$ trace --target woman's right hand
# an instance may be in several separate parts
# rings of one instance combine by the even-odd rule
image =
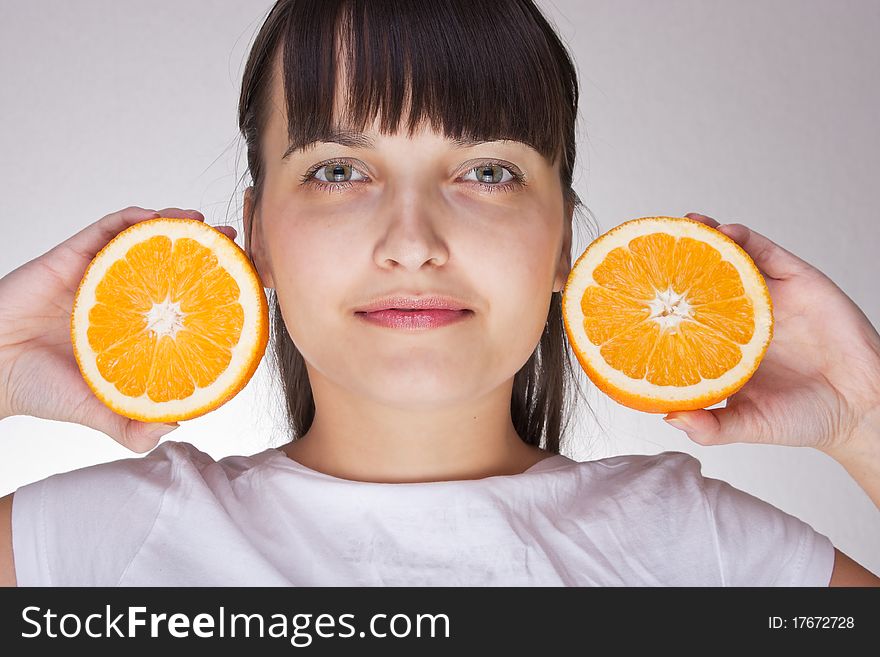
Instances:
[[[143,453],[155,447],[161,437],[175,426],[132,420],[114,412],[96,397],[83,378],[74,356],[70,335],[70,321],[75,293],[88,265],[100,250],[121,231],[139,222],[161,216],[205,220],[199,211],[167,208],[157,212],[134,206],[105,216],[37,258],[26,263],[0,279],[0,419],[12,415],[27,415],[47,419],[79,423],[101,431],[134,452]],[[236,231],[232,226],[214,228],[234,240]]]

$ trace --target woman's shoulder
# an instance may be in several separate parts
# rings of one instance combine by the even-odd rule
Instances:
[[[640,478],[675,478],[681,480],[693,480],[702,478],[702,465],[699,459],[688,453],[679,451],[664,451],[653,454],[634,454],[618,455],[588,460],[579,461],[566,457],[569,466],[574,466],[594,476],[610,480]]]
[[[233,456],[216,459],[189,442],[165,440],[145,455],[109,461],[58,473],[19,487],[13,497],[12,520],[17,578],[20,584],[89,584],[114,585],[130,560],[150,533],[163,508],[174,510],[182,499],[212,505],[216,491],[229,490],[229,482],[250,471],[278,451],[268,449],[253,456]]]
[[[202,480],[214,480],[218,479],[232,481],[261,469],[264,465],[276,461],[282,454],[277,448],[270,448],[251,454],[232,454],[216,458],[194,444],[184,441],[166,440],[158,445],[144,457],[126,459],[106,465],[120,473],[131,471],[146,477],[161,471],[166,477],[181,480],[196,478]]]
[[[135,492],[141,496],[147,495],[160,496],[174,480],[195,477],[204,478],[209,471],[222,471],[225,477],[231,480],[251,470],[276,454],[278,450],[268,449],[250,456],[236,455],[215,458],[191,443],[184,441],[165,440],[145,455],[124,458],[94,464],[54,474],[21,487],[16,492],[17,497],[25,489],[55,491],[61,498],[69,491],[80,498],[92,491],[96,495],[105,495],[106,491]]]
[[[157,445],[154,449],[142,457],[135,457],[112,461],[104,465],[116,464],[120,467],[136,467],[141,461],[148,470],[153,464],[160,464],[189,465],[198,469],[215,466],[219,466],[231,473],[245,471],[281,454],[277,448],[269,448],[250,455],[240,454],[233,454],[220,457],[215,457],[197,446],[186,441],[172,440],[165,440]]]
[[[657,511],[692,507],[704,503],[704,477],[700,460],[688,453],[677,451],[666,451],[653,454],[626,454],[580,461],[568,459],[568,463],[561,463],[554,469],[561,478],[571,478],[580,499],[607,499],[616,498],[621,505],[643,508],[645,504]]]

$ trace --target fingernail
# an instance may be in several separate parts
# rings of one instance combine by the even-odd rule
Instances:
[[[156,426],[157,427],[150,432],[150,437],[154,439],[158,439],[176,429],[180,426],[176,423],[163,423]]]
[[[680,430],[686,432],[690,431],[692,427],[688,423],[681,419],[677,418],[664,418],[664,421],[675,428]]]
[[[740,224],[722,224],[717,227],[718,230],[723,232],[736,242],[744,238],[747,234],[748,229],[744,226]]]

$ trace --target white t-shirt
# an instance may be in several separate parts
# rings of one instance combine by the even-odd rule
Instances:
[[[722,481],[702,476],[699,460],[683,452],[621,456],[581,462],[556,454],[520,474],[470,480],[417,483],[377,483],[346,480],[311,470],[274,447],[251,456],[229,456],[217,461],[187,442],[165,440],[146,456],[129,458],[60,473],[16,489],[11,520],[16,574],[19,586],[509,586],[827,586],[833,568],[833,544],[801,520]]]

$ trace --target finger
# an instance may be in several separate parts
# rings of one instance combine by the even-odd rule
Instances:
[[[696,410],[694,411],[680,411],[668,414],[663,418],[669,425],[686,433],[689,439],[700,445],[709,445],[726,444],[723,440],[719,421],[708,410]]]
[[[708,410],[678,411],[667,414],[663,419],[672,426],[686,433],[689,439],[698,444],[706,446],[728,444],[736,442],[760,442],[759,437],[755,435],[756,429],[752,426],[747,426],[747,422],[738,407],[729,406]]]
[[[192,218],[204,222],[206,217],[200,212],[193,209],[184,210],[177,208],[166,208],[160,211],[162,217],[181,218]],[[217,230],[233,240],[235,240],[237,233],[236,229],[231,226],[212,226]]]
[[[214,228],[228,237],[234,241],[237,235],[237,232],[235,228],[231,226],[214,226]]]
[[[163,423],[134,420],[113,411],[94,395],[90,393],[84,403],[77,404],[71,416],[64,419],[102,432],[120,444],[134,452],[141,453],[148,451],[156,445],[161,437],[179,427],[178,422]]]
[[[717,228],[719,226],[719,222],[708,216],[696,213],[687,213],[685,217],[698,221],[707,225],[713,228]]]
[[[721,225],[716,229],[732,239],[745,250],[762,272],[771,278],[783,280],[812,269],[811,265],[766,237],[742,224],[735,223]]]
[[[162,437],[175,430],[179,427],[179,423],[149,423],[133,420],[124,419],[124,425],[119,442],[129,449],[137,453],[145,453],[154,448]]]
[[[180,426],[176,423],[151,423],[132,420],[118,415],[117,418],[108,422],[106,427],[103,423],[95,423],[99,425],[93,427],[105,434],[128,449],[136,453],[145,453],[154,448],[162,437],[175,430]]]
[[[156,211],[132,206],[120,211],[106,215],[77,233],[63,243],[89,260],[93,259],[104,246],[121,232],[131,226],[145,220],[156,218],[160,216]]]
[[[178,218],[185,218],[196,219],[203,222],[205,219],[204,215],[199,211],[192,209],[185,210],[178,208],[166,208],[159,211],[161,216],[161,217]]]

